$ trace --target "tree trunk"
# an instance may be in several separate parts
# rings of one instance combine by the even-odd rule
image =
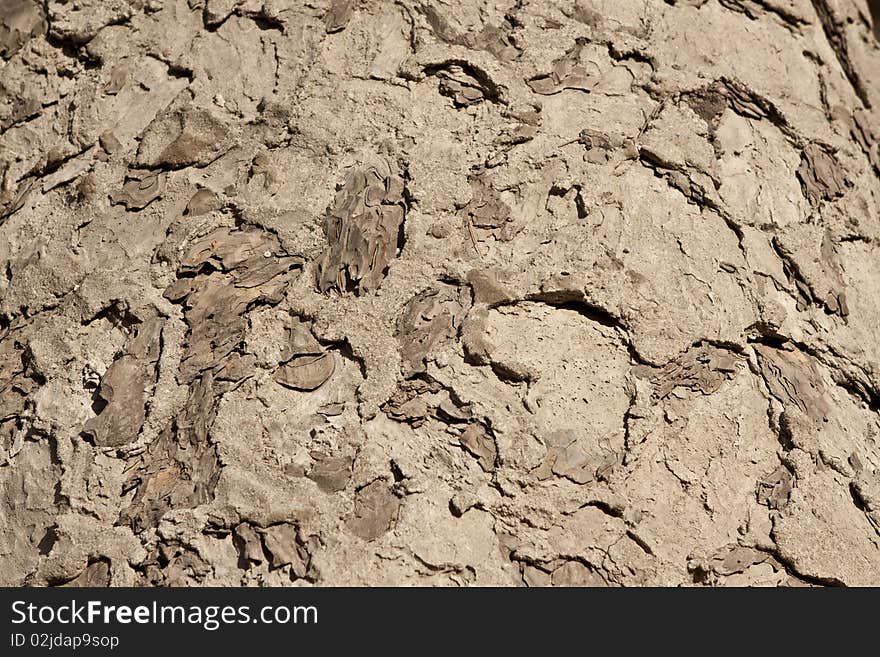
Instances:
[[[880,585],[880,182],[880,55],[872,21],[880,3],[863,0],[314,0],[142,0],[126,2],[8,0],[0,6],[0,485],[0,585],[289,584],[664,585]]]

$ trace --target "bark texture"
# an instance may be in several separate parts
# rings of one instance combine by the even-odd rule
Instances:
[[[880,585],[880,57],[870,5],[863,0],[3,0],[0,14],[0,585]]]

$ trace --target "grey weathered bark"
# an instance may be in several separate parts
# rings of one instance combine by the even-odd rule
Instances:
[[[82,0],[78,3],[10,0],[0,4],[0,489],[0,584],[71,585],[207,584],[796,585],[880,585],[880,218],[880,49],[874,36],[879,3],[862,0],[313,0]]]

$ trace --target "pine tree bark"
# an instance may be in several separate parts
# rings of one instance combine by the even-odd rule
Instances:
[[[856,0],[314,0],[8,1],[0,4],[0,460],[0,585],[423,584],[456,585],[880,585],[880,151],[880,54],[876,1]]]

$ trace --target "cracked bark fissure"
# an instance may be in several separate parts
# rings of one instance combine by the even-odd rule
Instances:
[[[773,15],[779,18],[785,25],[791,29],[797,29],[804,25],[806,21],[795,13],[790,12],[770,1],[766,0],[753,0],[753,2],[738,0],[719,0],[721,4],[737,11],[741,11],[745,13],[754,20],[760,20],[763,14],[768,14]],[[754,4],[754,8],[750,7]]]
[[[12,0],[0,3],[0,510],[0,585],[153,585],[853,586],[880,584],[880,286],[880,161],[878,103],[880,52],[864,2],[853,0],[548,0],[351,2]]]
[[[846,35],[842,32],[845,28],[842,21],[835,16],[834,10],[827,0],[811,0],[826,37],[846,77],[852,86],[854,92],[865,107],[870,109],[872,106],[862,75],[853,64]]]

